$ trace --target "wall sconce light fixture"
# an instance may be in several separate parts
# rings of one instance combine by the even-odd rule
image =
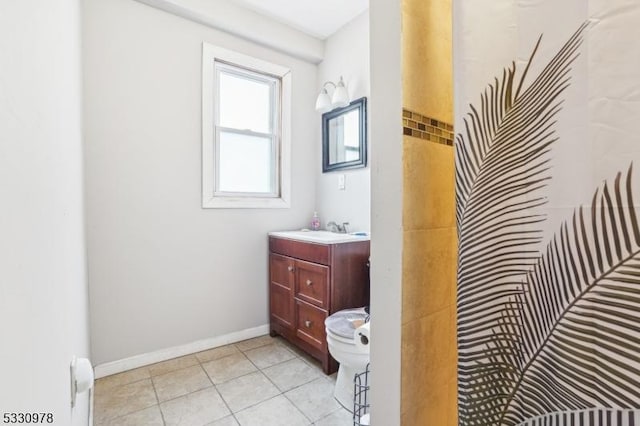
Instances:
[[[330,81],[325,82],[320,93],[317,98],[315,108],[318,112],[326,112],[335,108],[347,106],[350,102],[349,95],[341,75],[339,82],[336,84]],[[334,90],[332,96],[330,97],[327,90],[327,85],[333,86]]]

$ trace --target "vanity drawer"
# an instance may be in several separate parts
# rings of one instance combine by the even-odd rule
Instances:
[[[292,240],[274,237],[269,237],[269,248],[272,253],[277,253],[283,255],[292,257],[319,264],[328,265],[330,256],[329,251],[331,246],[327,245]]]
[[[296,299],[296,314],[297,322],[296,333],[297,337],[318,349],[322,350],[326,348],[326,338],[324,321],[327,317],[327,312],[303,301]]]
[[[301,261],[296,261],[295,266],[296,274],[295,287],[295,296],[300,299],[327,310],[329,306],[328,294],[329,270],[327,266]]]

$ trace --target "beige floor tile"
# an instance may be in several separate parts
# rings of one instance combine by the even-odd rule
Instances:
[[[234,416],[228,416],[224,418],[213,422],[209,424],[205,426],[237,426],[239,425]]]
[[[150,374],[147,367],[143,367],[104,377],[95,381],[95,390],[96,394],[100,394],[101,392],[109,390],[115,387],[149,378]]]
[[[276,397],[236,413],[236,417],[241,426],[305,426],[310,425],[310,421],[287,399],[284,396],[280,395]]]
[[[103,424],[112,419],[150,407],[158,403],[156,397],[152,383],[150,379],[145,379],[136,382],[111,388],[108,392],[96,396],[94,417],[96,424]]]
[[[234,344],[237,348],[243,352],[249,350],[259,347],[271,344],[277,343],[277,344],[281,343],[281,339],[278,337],[272,337],[269,335],[265,335],[251,339],[245,340]]]
[[[152,365],[148,367],[151,376],[156,376],[161,375],[188,367],[193,366],[198,364],[198,359],[193,355],[190,355],[172,359]]]
[[[203,363],[222,358],[231,355],[239,353],[239,349],[233,345],[228,345],[215,348],[195,354],[195,355],[200,362]]]
[[[245,354],[258,368],[262,369],[297,357],[293,353],[281,345],[268,345],[246,351]]]
[[[111,426],[164,426],[163,419],[158,406],[153,406],[146,409],[113,419],[107,422],[106,425]]]
[[[296,387],[312,381],[323,376],[318,369],[314,368],[305,362],[298,358],[294,359],[269,367],[262,371],[283,393]]]
[[[324,374],[321,361],[320,361],[301,349],[283,340],[283,345],[292,352],[299,358],[306,362],[310,365]]]
[[[303,414],[312,421],[316,421],[324,417],[341,407],[333,397],[334,383],[326,378],[320,378],[285,393],[285,395]]]
[[[212,386],[212,384],[208,377],[200,365],[196,365],[162,375],[153,377],[152,380],[159,400],[162,402],[200,390]]]
[[[167,426],[202,426],[223,418],[231,414],[218,392],[213,387],[199,391],[168,401],[161,403],[160,407]]]
[[[256,372],[232,380],[216,386],[218,390],[229,407],[234,413],[251,406],[271,398],[279,394],[279,390],[260,372]]]
[[[241,376],[257,371],[256,367],[249,361],[245,355],[239,352],[239,353],[202,364],[202,366],[211,379],[214,384],[220,384]]]
[[[307,357],[312,358],[311,356],[301,349],[284,339],[280,338],[278,338],[278,340],[279,344],[280,344],[288,349],[298,356],[301,357]]]
[[[314,369],[321,373],[322,376],[327,378],[331,377],[325,374],[323,370],[322,363],[318,360],[314,358],[307,354],[305,356],[301,356],[300,358]],[[337,374],[337,371],[336,373],[333,374]]]
[[[353,416],[350,412],[343,408],[340,408],[329,415],[319,420],[314,423],[315,426],[353,426]]]

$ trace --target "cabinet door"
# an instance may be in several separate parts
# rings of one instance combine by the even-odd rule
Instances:
[[[300,299],[327,310],[329,306],[329,293],[328,289],[329,283],[329,267],[313,263],[297,260],[295,264],[296,273],[295,288],[295,296]]]
[[[294,329],[294,304],[293,300],[294,260],[288,257],[275,254],[270,254],[269,262],[270,278],[269,290],[270,300],[270,312],[271,320],[275,321],[288,328]]]

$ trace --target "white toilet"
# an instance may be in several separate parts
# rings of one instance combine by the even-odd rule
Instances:
[[[360,336],[355,336],[354,320],[360,320],[364,322],[368,315],[363,308],[341,310],[328,317],[325,321],[325,327],[329,352],[333,357],[340,364],[334,394],[335,399],[345,408],[351,412],[353,411],[354,387],[354,376],[365,371],[370,358],[368,345],[364,348],[356,346],[354,339]]]

